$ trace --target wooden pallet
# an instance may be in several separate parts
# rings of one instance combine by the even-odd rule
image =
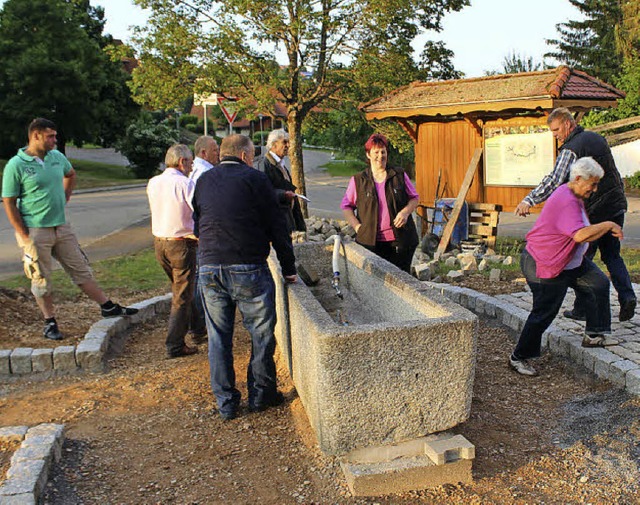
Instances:
[[[499,212],[503,210],[501,205],[484,203],[471,203],[468,205],[469,211],[469,241],[475,241],[486,244],[487,247],[494,248],[497,235],[497,230],[499,219]]]

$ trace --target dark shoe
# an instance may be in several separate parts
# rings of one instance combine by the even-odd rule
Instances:
[[[529,364],[527,360],[517,360],[510,356],[509,363],[510,367],[518,373],[522,375],[529,376],[537,376],[538,372]]]
[[[234,419],[237,418],[237,411],[235,410],[231,410],[229,411],[219,411],[220,418],[224,421],[229,421]]]
[[[191,340],[193,344],[197,345],[202,344],[208,342],[208,335],[207,333],[199,334],[191,333]]]
[[[118,304],[114,304],[110,309],[101,308],[101,313],[103,318],[117,317],[122,316],[130,316],[138,313],[138,309],[127,307],[123,307]]]
[[[582,343],[582,347],[589,348],[601,348],[610,346],[614,346],[620,344],[620,341],[603,335],[584,335]]]
[[[621,303],[619,315],[619,321],[622,322],[626,321],[630,319],[634,316],[637,302],[635,298]]]
[[[56,322],[50,322],[45,325],[44,334],[44,338],[52,340],[62,340],[63,336],[59,330]]]
[[[280,392],[276,392],[273,396],[263,403],[255,405],[249,405],[249,410],[252,412],[261,412],[265,410],[270,407],[274,407],[282,405],[285,401],[284,395]]]
[[[572,310],[568,310],[563,312],[564,317],[578,321],[586,321],[586,317],[584,314],[578,313],[573,309]]]
[[[197,347],[191,347],[184,345],[179,351],[168,352],[167,357],[171,359],[189,356],[193,355],[199,352]]]

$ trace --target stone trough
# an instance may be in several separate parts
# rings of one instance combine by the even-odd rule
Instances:
[[[320,282],[315,286],[308,286],[301,282],[285,286],[276,274],[278,318],[276,333],[279,347],[323,452],[333,455],[346,455],[356,450],[395,444],[450,429],[469,418],[475,367],[477,318],[472,313],[423,287],[422,283],[351,241],[346,243],[339,260],[344,300],[340,300],[331,286],[332,270],[331,259],[332,247],[319,243],[304,243],[296,246],[296,259],[306,270],[316,272]],[[271,270],[278,270],[273,255],[270,260]]]

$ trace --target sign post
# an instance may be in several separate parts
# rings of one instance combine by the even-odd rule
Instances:
[[[235,98],[225,98],[218,95],[217,101],[225,117],[229,123],[229,133],[232,134],[233,123],[238,113],[234,109],[233,103],[235,102]]]
[[[215,106],[218,102],[218,94],[214,93],[207,96],[203,95],[194,95],[194,104],[203,106],[204,112],[204,118],[203,116],[204,124],[204,135],[208,135],[208,126],[207,109],[207,105]]]

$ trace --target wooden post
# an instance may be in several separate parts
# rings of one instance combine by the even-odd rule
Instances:
[[[466,172],[465,176],[456,199],[452,212],[446,225],[437,250],[434,256],[437,259],[445,252],[453,233],[454,228],[460,215],[460,213],[474,177],[475,173],[483,152],[483,148],[476,148],[474,154]]]

